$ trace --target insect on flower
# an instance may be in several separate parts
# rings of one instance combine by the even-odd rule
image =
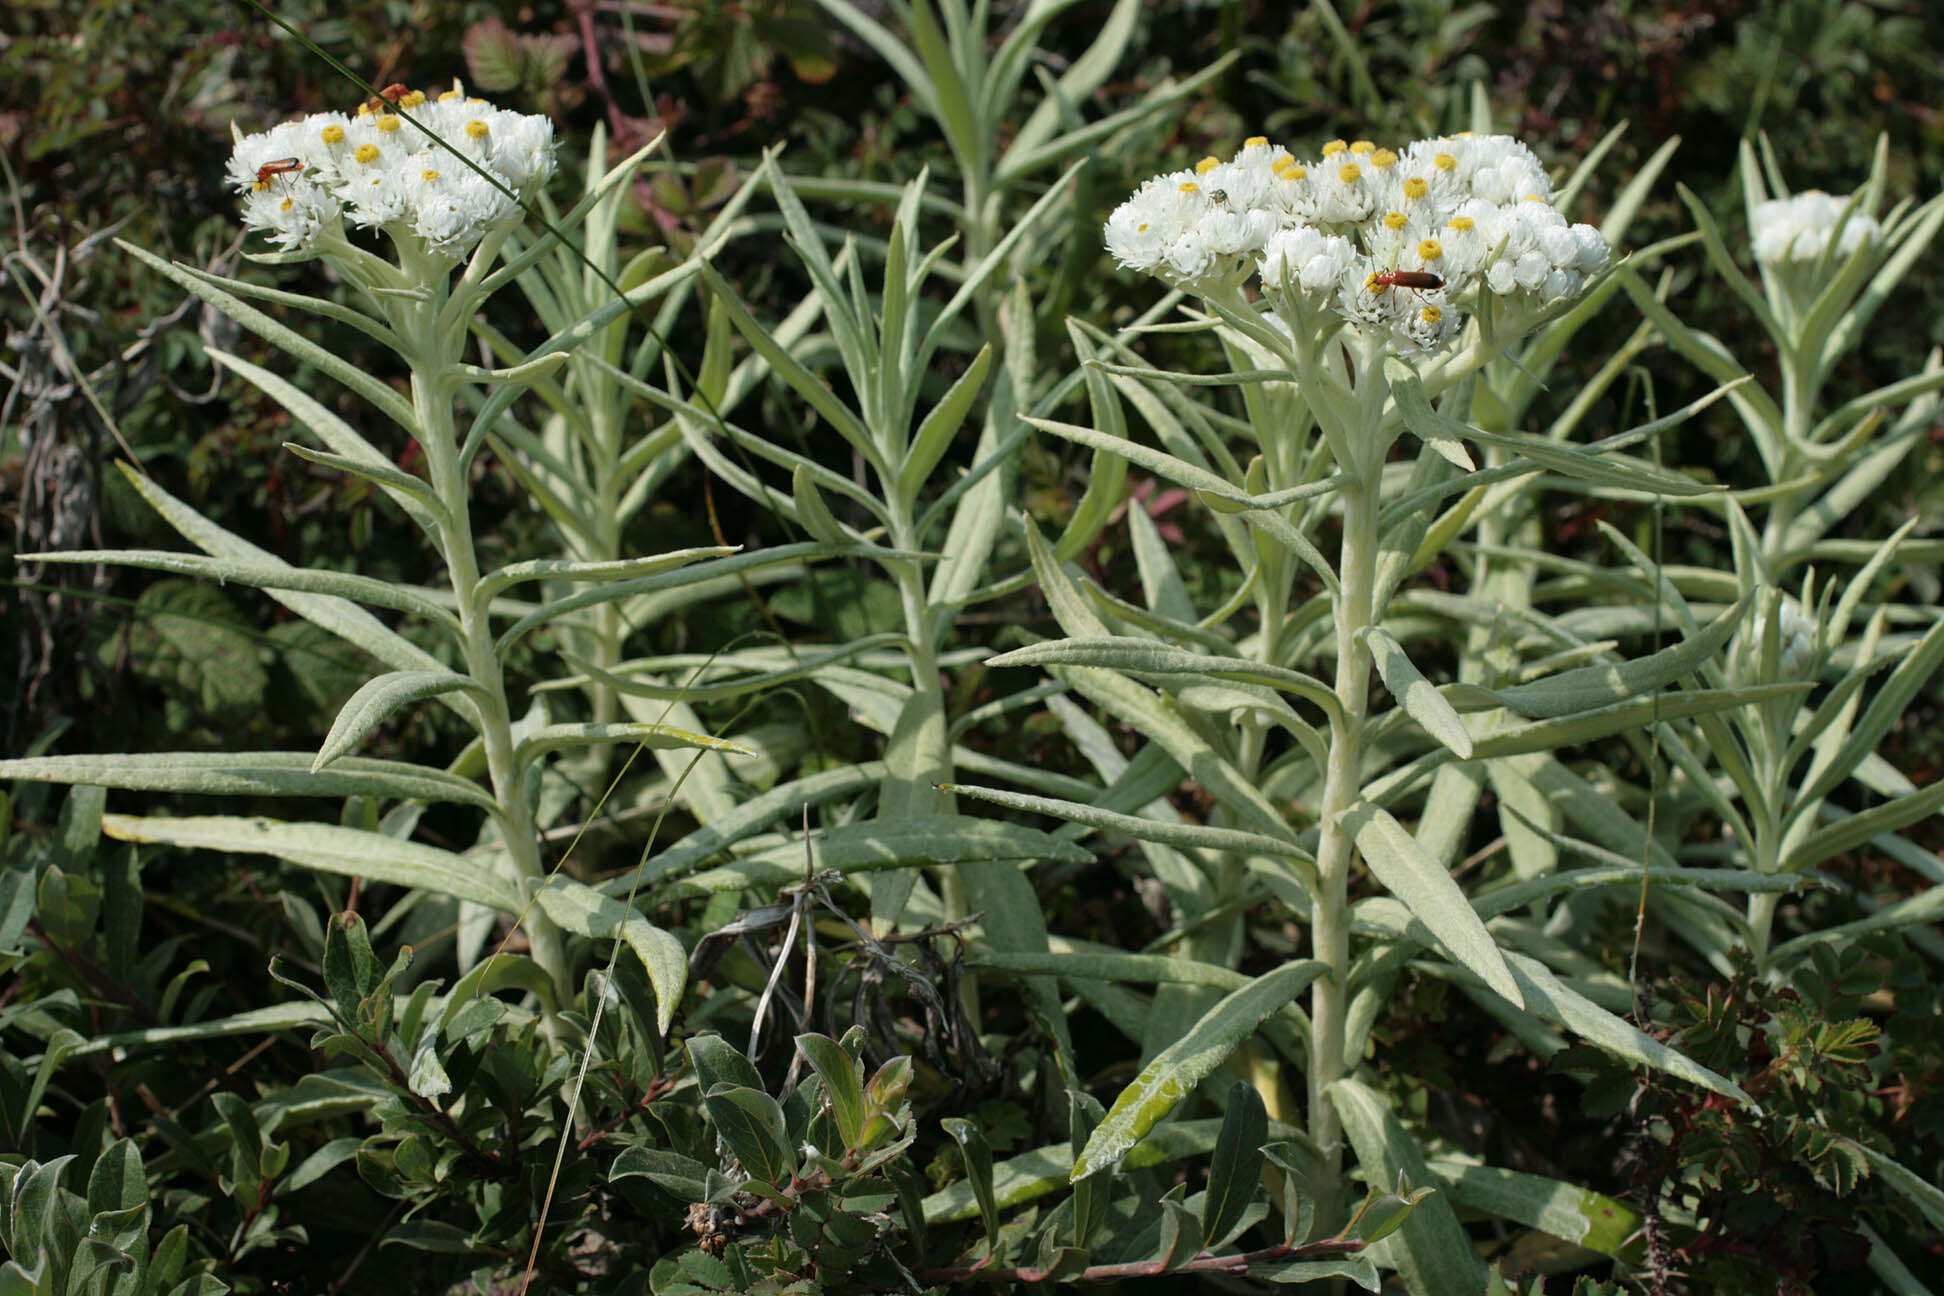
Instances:
[[[303,171],[305,165],[295,156],[264,162],[256,171],[255,187],[259,189],[267,188],[274,177],[278,175]]]
[[[1400,287],[1423,291],[1434,291],[1445,286],[1444,278],[1432,273],[1423,271],[1392,271],[1373,272],[1366,284],[1371,289]]]
[[[379,112],[387,108],[395,108],[403,97],[410,93],[410,88],[402,83],[393,83],[386,86],[364,104],[365,113]]]

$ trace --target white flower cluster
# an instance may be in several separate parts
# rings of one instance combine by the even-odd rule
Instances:
[[[1487,293],[1529,307],[1574,295],[1609,259],[1607,246],[1595,228],[1568,224],[1553,206],[1550,183],[1532,152],[1513,137],[1463,135],[1418,141],[1399,153],[1364,141],[1327,143],[1319,160],[1300,160],[1259,136],[1226,161],[1207,157],[1194,169],[1154,177],[1111,214],[1104,230],[1105,245],[1121,264],[1205,295],[1237,289],[1254,273],[1273,300],[1287,288],[1328,303],[1356,327],[1386,335],[1397,350],[1429,351],[1448,343],[1463,323],[1460,304]]]
[[[1834,239],[1839,255],[1847,255],[1867,241],[1875,241],[1882,236],[1878,220],[1859,209],[1850,209],[1850,199],[1812,189],[1786,198],[1761,202],[1750,214],[1750,236],[1757,261],[1767,266],[1780,266],[1790,262],[1812,262],[1820,258]]]
[[[401,92],[394,100],[417,124],[392,111],[385,100],[374,100],[353,114],[326,112],[281,123],[266,132],[238,137],[226,172],[231,185],[243,194],[245,226],[267,232],[286,252],[305,248],[347,216],[358,227],[380,227],[395,238],[416,238],[426,250],[458,260],[490,229],[517,218],[520,203],[460,159],[467,158],[523,199],[554,172],[554,130],[548,117],[503,110],[454,88],[430,102],[422,92]]]
[[[1785,595],[1777,600],[1774,615],[1777,628],[1778,660],[1775,682],[1800,682],[1815,660],[1820,633],[1820,625],[1795,597]],[[1745,641],[1738,635],[1736,644],[1731,646],[1731,657],[1747,657],[1747,664],[1741,671],[1744,680],[1761,679],[1760,656],[1768,630],[1769,616],[1756,617]]]

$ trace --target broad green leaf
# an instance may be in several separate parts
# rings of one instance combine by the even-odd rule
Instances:
[[[1317,960],[1290,962],[1220,1000],[1184,1037],[1161,1052],[1117,1098],[1104,1121],[1096,1128],[1069,1176],[1076,1180],[1120,1164],[1130,1151],[1155,1125],[1171,1112],[1268,1017],[1290,1003],[1327,968]]]
[[[706,1201],[708,1195],[707,1182],[708,1167],[693,1159],[671,1151],[635,1145],[623,1149],[616,1157],[609,1173],[610,1180],[633,1176],[646,1177],[679,1200],[694,1203]]]
[[[1400,643],[1382,627],[1368,627],[1359,634],[1371,653],[1373,662],[1386,687],[1408,715],[1431,737],[1461,760],[1472,756],[1472,741],[1456,711],[1417,669]]]
[[[1438,1192],[1416,1204],[1402,1230],[1383,1244],[1414,1296],[1476,1296],[1484,1287],[1485,1271],[1455,1215],[1448,1196]],[[1330,1085],[1329,1096],[1351,1141],[1367,1182],[1374,1186],[1398,1184],[1402,1178],[1415,1186],[1427,1185],[1433,1179],[1418,1149],[1417,1139],[1407,1131],[1378,1095],[1355,1080],[1345,1078]]]
[[[749,1176],[775,1187],[784,1184],[796,1166],[783,1110],[774,1098],[759,1089],[729,1084],[716,1084],[703,1096],[712,1123]]]
[[[1344,812],[1344,825],[1352,834],[1363,859],[1384,887],[1428,927],[1454,959],[1471,970],[1515,1006],[1523,1003],[1520,990],[1496,943],[1447,869],[1430,857],[1390,814],[1368,802],[1361,802]]]
[[[1611,1197],[1552,1178],[1466,1162],[1438,1160],[1428,1166],[1460,1205],[1521,1224],[1609,1256],[1635,1261],[1640,1256],[1642,1217],[1635,1207]]]
[[[446,894],[515,915],[523,908],[519,895],[484,863],[426,845],[399,840],[384,834],[315,823],[288,823],[265,818],[226,817],[148,818],[120,815],[104,815],[103,832],[117,840],[171,845],[183,848],[270,855],[304,867]]]
[[[1222,1243],[1259,1191],[1263,1161],[1262,1147],[1268,1138],[1268,1116],[1261,1097],[1249,1084],[1239,1081],[1230,1087],[1218,1142],[1210,1165],[1202,1223],[1200,1246],[1213,1247]]]
[[[941,1125],[960,1146],[967,1176],[985,1226],[988,1255],[994,1253],[999,1245],[1001,1224],[994,1190],[994,1168],[990,1148],[978,1126],[971,1121],[950,1116],[940,1121]]]
[[[485,688],[469,677],[446,671],[390,672],[374,678],[358,689],[340,710],[311,767],[315,772],[346,755],[399,708],[414,702],[457,690],[465,690],[482,699],[488,696]]]
[[[455,802],[492,810],[497,805],[489,793],[476,783],[441,770],[396,761],[343,757],[325,771],[312,772],[313,754],[305,752],[246,752],[55,756],[0,761],[0,778],[88,785],[132,790],[242,796],[318,796],[338,798],[353,796]]]
[[[587,885],[555,873],[535,895],[540,908],[560,927],[597,940],[609,940],[618,934],[640,960],[657,995],[657,1028],[665,1034],[670,1027],[687,980],[687,953],[675,936],[652,924],[624,904]]]
[[[865,1114],[862,1065],[836,1041],[822,1034],[807,1033],[796,1036],[797,1046],[822,1079],[833,1120],[846,1150],[857,1150],[864,1125]]]

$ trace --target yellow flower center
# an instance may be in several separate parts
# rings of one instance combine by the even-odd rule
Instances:
[[[287,196],[280,205],[280,210],[286,213],[294,209],[295,203],[293,198]]]
[[[1404,228],[1408,223],[1408,218],[1403,213],[1394,211],[1386,214],[1384,218],[1384,225],[1391,230],[1398,230]]]
[[[1473,218],[1463,215],[1456,215],[1448,223],[1448,227],[1459,232],[1469,232],[1475,228],[1475,222]]]
[[[1339,139],[1326,143],[1322,148],[1322,154],[1326,159],[1346,150],[1349,146],[1347,142]]]
[[[463,92],[456,90],[446,90],[438,96],[440,102],[452,102],[463,98]]]
[[[437,181],[440,177],[441,173],[435,169],[427,168],[421,172],[421,180],[428,182],[432,182]]]
[[[1178,191],[1185,194],[1200,192],[1199,186],[1191,181],[1183,182],[1178,186]]]
[[[1420,318],[1428,325],[1435,325],[1442,318],[1442,311],[1437,305],[1425,305],[1420,312]]]
[[[483,120],[474,119],[467,122],[465,126],[465,131],[468,137],[476,140],[485,138],[489,133],[489,128]]]
[[[401,128],[401,121],[397,116],[387,113],[379,116],[374,124],[376,129],[384,133],[395,133]]]
[[[326,145],[335,145],[344,142],[346,135],[344,128],[336,123],[330,123],[320,133],[320,138]]]
[[[1204,175],[1221,164],[1220,159],[1211,155],[1203,158],[1196,164],[1194,169],[1198,175]]]
[[[1443,252],[1442,247],[1438,240],[1426,238],[1420,242],[1417,249],[1418,255],[1421,260],[1428,263],[1441,259]]]
[[[1267,145],[1268,141],[1267,137],[1261,136],[1248,137],[1244,142],[1244,147],[1248,148]]]
[[[1347,162],[1340,167],[1338,173],[1339,179],[1346,184],[1353,184],[1358,182],[1362,174],[1361,169],[1355,162]]]
[[[1428,183],[1421,177],[1412,176],[1406,179],[1403,184],[1403,192],[1406,197],[1413,200],[1423,199],[1428,194]]]
[[[1353,141],[1349,146],[1349,151],[1355,154],[1366,156],[1372,155],[1376,151],[1376,147],[1372,141],[1366,140]]]
[[[380,155],[380,150],[377,145],[368,142],[359,145],[354,152],[354,159],[361,164],[369,164],[377,160]]]
[[[427,96],[420,90],[411,90],[397,101],[399,107],[407,109],[414,109],[424,105],[427,101]]]
[[[1455,170],[1457,163],[1456,157],[1448,152],[1439,152],[1433,159],[1434,165],[1440,170],[1448,172]]]
[[[1308,174],[1305,167],[1299,164],[1292,163],[1278,171],[1278,175],[1283,180],[1292,182],[1304,180]]]
[[[1398,155],[1390,149],[1379,149],[1369,157],[1372,165],[1381,169],[1387,169],[1395,165],[1398,160]]]

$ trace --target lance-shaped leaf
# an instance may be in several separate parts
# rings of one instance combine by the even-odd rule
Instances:
[[[831,1117],[846,1151],[858,1148],[865,1121],[865,1107],[861,1063],[836,1041],[822,1034],[806,1033],[796,1036],[797,1046],[822,1079]]]
[[[1270,1016],[1291,1002],[1328,968],[1318,960],[1301,960],[1275,969],[1222,999],[1179,1040],[1162,1051],[1119,1096],[1088,1141],[1070,1176],[1073,1181],[1120,1164],[1129,1151]]]
[[[651,923],[623,903],[571,878],[555,873],[535,896],[541,909],[560,927],[597,940],[608,940],[618,934],[640,960],[657,995],[657,1028],[665,1034],[671,1024],[687,979],[687,953],[676,937]]]
[[[1334,690],[1317,678],[1286,668],[1235,657],[1196,653],[1168,644],[1127,636],[1078,636],[1035,644],[987,659],[986,666],[1064,665],[1098,667],[1154,676],[1192,676],[1256,684],[1299,696],[1323,708],[1333,719],[1341,711]]]
[[[116,239],[118,247],[293,357],[311,364],[357,393],[408,431],[416,428],[416,417],[409,402],[379,380],[347,360],[237,298],[202,277],[130,243]]]
[[[1462,760],[1472,756],[1472,741],[1456,711],[1412,663],[1402,646],[1391,634],[1380,627],[1368,627],[1360,634],[1385,685],[1410,717],[1430,736]]]
[[[1313,860],[1311,853],[1291,842],[1249,831],[1145,818],[1082,803],[974,785],[946,784],[940,790],[981,799],[1024,812],[1044,814],[1106,831],[1120,832],[1139,840],[1185,849],[1206,850]]]
[[[1528,718],[1545,719],[1576,715],[1663,688],[1691,674],[1714,657],[1739,626],[1751,596],[1746,595],[1696,635],[1648,657],[1618,663],[1581,667],[1526,684],[1494,690],[1468,684],[1448,686],[1445,697],[1456,707],[1469,711],[1502,706]]]
[[[235,796],[317,796],[339,798],[354,796],[464,803],[491,811],[497,807],[490,794],[476,783],[447,771],[396,761],[356,758],[341,759],[328,771],[312,772],[313,755],[305,752],[254,752],[83,755],[27,758],[0,762],[0,779],[18,779],[135,790]]]
[[[17,560],[61,564],[110,564],[162,571],[267,589],[326,595],[421,616],[457,633],[458,624],[453,615],[408,587],[352,574],[291,566],[277,562],[264,563],[163,550],[72,550],[18,555]]]
[[[1268,1140],[1268,1116],[1261,1096],[1249,1084],[1239,1081],[1231,1086],[1218,1142],[1210,1166],[1200,1246],[1211,1247],[1221,1245],[1255,1197],[1260,1185],[1263,1158],[1262,1147]]]
[[[1625,1202],[1560,1180],[1483,1165],[1441,1160],[1428,1166],[1459,1204],[1524,1225],[1609,1256],[1637,1261],[1642,1248],[1640,1211]]]
[[[313,772],[319,770],[346,755],[396,710],[411,703],[457,690],[466,690],[483,699],[487,695],[485,688],[469,677],[446,671],[390,672],[372,679],[358,689],[340,710],[312,765]]]
[[[309,462],[360,477],[384,488],[395,495],[417,503],[430,517],[446,521],[448,514],[425,480],[398,468],[375,452],[372,459],[318,450],[293,442],[284,442],[283,449]]]
[[[579,722],[545,726],[527,735],[515,747],[515,763],[524,765],[553,750],[604,743],[634,743],[651,750],[698,749],[748,756],[755,754],[751,749],[735,742],[660,724],[629,722]]]
[[[958,432],[987,375],[992,357],[991,344],[986,343],[971,364],[920,424],[898,477],[898,490],[905,500],[915,500],[923,485]]]
[[[712,1087],[703,1099],[712,1123],[749,1176],[775,1187],[786,1182],[796,1166],[783,1110],[774,1098],[760,1090],[737,1085],[721,1084]]]
[[[518,913],[522,907],[520,896],[484,864],[447,851],[377,833],[323,824],[298,824],[257,817],[140,817],[111,814],[102,816],[102,831],[117,840],[172,845],[185,848],[270,855],[304,867],[446,894],[508,913]]]
[[[1474,1296],[1484,1288],[1484,1269],[1454,1213],[1448,1195],[1435,1193],[1416,1202],[1402,1231],[1389,1241],[1389,1251],[1411,1291],[1426,1296]],[[1367,1181],[1374,1185],[1400,1183],[1400,1178],[1420,1187],[1432,1180],[1414,1138],[1376,1093],[1354,1080],[1344,1079],[1331,1084],[1328,1095],[1344,1125]]]
[[[960,1146],[968,1180],[979,1206],[979,1210],[985,1226],[988,1255],[999,1246],[1000,1221],[994,1189],[994,1168],[990,1148],[978,1126],[964,1118],[946,1118],[940,1123]]]
[[[678,569],[698,561],[731,556],[739,552],[741,546],[703,546],[634,559],[597,562],[562,560],[537,560],[510,564],[487,574],[476,589],[475,598],[482,605],[515,584],[534,581],[552,581],[601,584],[647,577]]]
[[[1523,1005],[1522,993],[1494,940],[1446,868],[1430,856],[1390,814],[1364,800],[1344,811],[1343,819],[1367,865],[1382,884],[1435,934],[1450,955],[1515,1005]]]

